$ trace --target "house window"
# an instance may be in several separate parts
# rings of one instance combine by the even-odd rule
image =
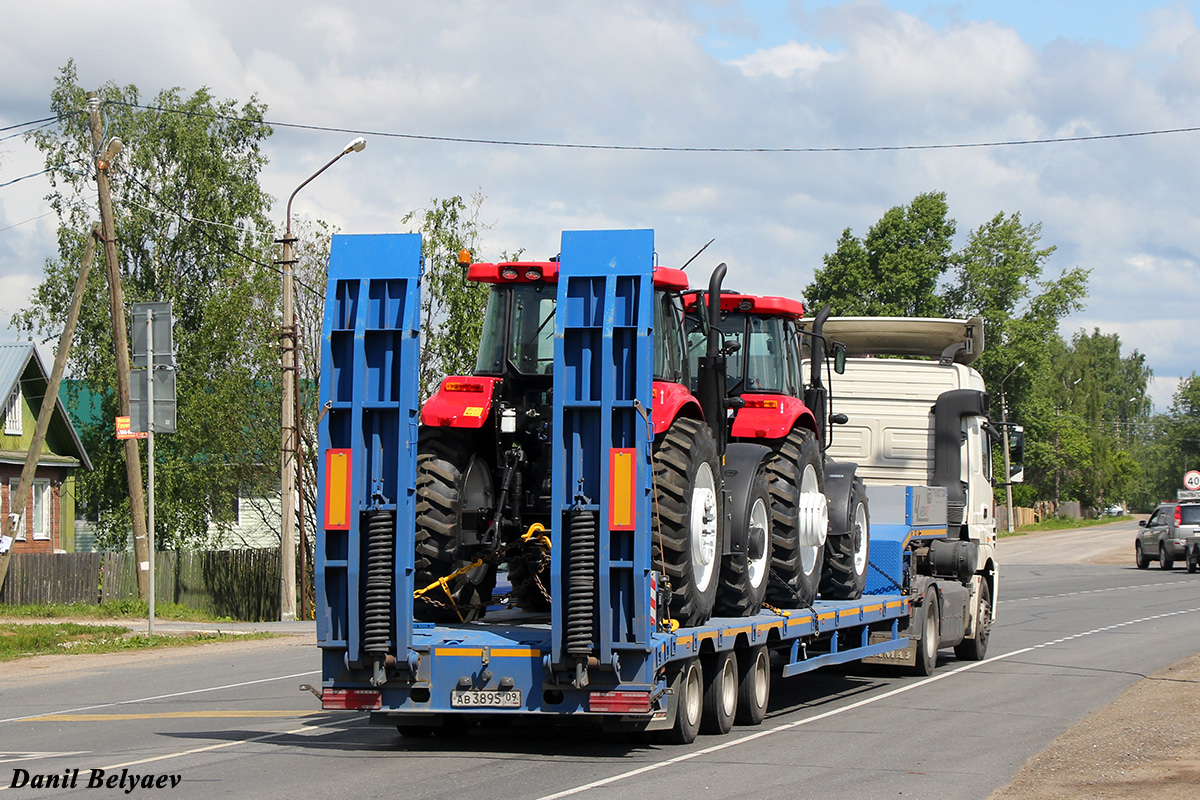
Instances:
[[[19,385],[9,397],[5,407],[5,424],[4,433],[7,435],[23,435],[23,415],[21,391]]]
[[[51,490],[50,481],[43,479],[35,479],[31,488],[32,518],[27,514],[22,513],[15,525],[17,540],[26,540],[28,531],[32,531],[33,540],[50,540],[51,523]],[[19,479],[10,479],[9,488],[10,511],[17,492]]]

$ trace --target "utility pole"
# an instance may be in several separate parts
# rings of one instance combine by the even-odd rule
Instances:
[[[287,230],[282,240],[283,251],[280,263],[283,275],[282,289],[283,293],[281,352],[282,367],[281,511],[281,599],[280,620],[291,621],[296,619],[295,522],[296,471],[299,457],[299,434],[296,410],[296,320],[293,303],[293,268],[296,261],[293,255],[293,244],[295,240],[290,228],[290,198]]]
[[[60,385],[87,283],[87,278],[94,256],[96,240],[100,238],[100,231],[93,229],[87,239],[83,258],[72,297],[65,327],[60,337],[53,367],[42,400],[34,432],[15,493],[10,491],[10,515],[5,515],[0,526],[0,533],[7,536],[13,536],[12,514],[23,515],[36,471],[40,454],[56,404]],[[12,551],[0,555],[0,587],[2,589]]]
[[[130,362],[123,297],[116,244],[114,215],[111,200],[111,188],[108,175],[109,161],[101,151],[103,134],[98,95],[92,91],[88,96],[88,104],[93,152],[96,162],[96,173],[107,274],[110,291],[110,300],[117,368],[118,395],[120,415],[128,417],[130,413]],[[138,583],[140,597],[149,597],[149,547],[145,515],[145,498],[143,489],[139,446],[136,439],[126,439],[124,443],[135,557],[138,564]]]

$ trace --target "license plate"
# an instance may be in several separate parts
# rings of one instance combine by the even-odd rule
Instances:
[[[452,707],[487,708],[518,708],[522,706],[522,695],[521,690],[457,690],[452,692],[451,701]]]

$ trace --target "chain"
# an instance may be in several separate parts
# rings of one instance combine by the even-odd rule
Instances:
[[[880,568],[873,562],[868,559],[868,566],[873,569],[892,585],[899,593],[903,594],[905,590],[903,586],[896,582],[890,575]]]

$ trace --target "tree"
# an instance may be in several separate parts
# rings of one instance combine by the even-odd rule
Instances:
[[[157,541],[160,547],[179,547],[207,540],[209,522],[228,528],[238,492],[266,492],[277,476],[279,454],[277,348],[279,287],[271,249],[270,199],[259,186],[258,174],[267,161],[259,147],[272,130],[263,122],[264,106],[253,98],[239,107],[233,100],[216,100],[205,87],[185,96],[179,88],[166,89],[144,106],[137,86],[120,87],[110,82],[99,90],[107,136],[121,136],[126,146],[114,168],[113,189],[125,301],[170,300],[173,304],[178,370],[178,432],[157,438]],[[87,223],[93,214],[89,207],[91,147],[85,108],[86,90],[79,85],[73,61],[62,69],[51,94],[51,108],[61,119],[57,127],[31,133],[50,170],[52,189],[48,199],[60,218],[58,257],[47,261],[45,279],[35,290],[31,305],[13,317],[16,328],[48,338],[61,327]],[[121,547],[128,529],[128,502],[122,455],[111,429],[116,410],[116,370],[103,268],[93,270],[69,365],[72,373],[103,398],[102,422],[80,431],[97,471],[80,479],[79,488],[85,507],[98,518],[98,540],[104,545]]]
[[[814,281],[805,290],[806,303],[815,309],[829,301],[835,314],[874,316],[941,316],[945,301],[937,294],[939,279],[952,265],[952,241],[956,228],[955,221],[947,218],[948,209],[945,192],[919,194],[908,206],[893,206],[869,231],[864,241],[857,239],[848,227],[842,234],[835,252],[824,257],[824,269],[815,270]]]

